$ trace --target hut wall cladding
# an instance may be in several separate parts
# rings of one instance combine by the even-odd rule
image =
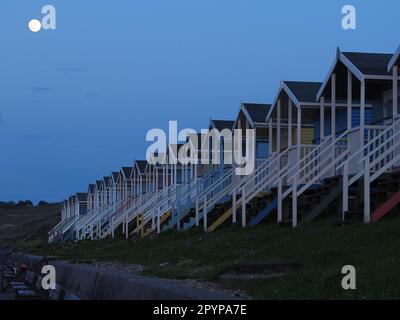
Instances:
[[[341,109],[336,110],[336,133],[339,134],[343,132],[347,129],[347,109]],[[360,108],[352,108],[352,127],[356,127],[360,125]],[[319,143],[320,137],[320,119],[319,117],[315,119],[314,126],[314,132],[313,139],[314,143]],[[325,130],[325,136],[330,135],[331,131],[331,116],[330,112],[325,112],[324,124]],[[365,122],[367,125],[373,123],[373,108],[365,108]]]

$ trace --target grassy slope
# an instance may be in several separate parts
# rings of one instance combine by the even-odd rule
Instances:
[[[400,219],[388,219],[372,225],[337,226],[333,220],[327,219],[294,230],[287,228],[279,228],[273,225],[265,225],[250,229],[242,229],[238,227],[227,227],[208,234],[198,230],[181,233],[170,233],[139,240],[118,240],[88,241],[73,245],[67,245],[62,248],[51,248],[45,252],[65,259],[76,261],[88,260],[115,261],[142,264],[147,267],[146,274],[175,278],[194,278],[214,281],[226,269],[236,263],[245,262],[259,262],[274,258],[290,259],[301,262],[305,268],[256,287],[249,293],[255,298],[319,298],[323,299],[342,298],[386,298],[400,298],[400,278],[399,274],[400,260],[399,250],[400,246]],[[341,268],[349,263],[357,268],[357,291],[347,292],[341,289]],[[160,263],[169,262],[171,266],[161,268]]]
[[[20,245],[29,242],[31,245],[36,242],[38,244],[42,243],[47,240],[47,233],[60,219],[60,204],[47,204],[41,206],[18,208],[19,207],[7,208],[0,207],[0,243],[4,245]]]

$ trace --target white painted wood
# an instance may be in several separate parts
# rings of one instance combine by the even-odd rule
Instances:
[[[161,223],[160,219],[161,217],[161,213],[159,208],[158,210],[157,225],[157,234],[161,234],[160,233],[161,228],[160,230]]]
[[[288,147],[291,147],[292,145],[292,102],[289,98],[288,109]]]
[[[348,70],[347,79],[347,128],[349,131],[352,127],[352,74],[350,70]]]
[[[232,204],[232,223],[235,224],[237,219],[237,195],[236,190],[233,191]]]
[[[335,141],[336,133],[336,74],[332,74],[331,79],[331,141]],[[331,157],[331,161],[334,161],[335,157],[335,152],[336,152],[334,144],[332,144],[330,152]],[[335,168],[332,168],[332,170],[331,175],[334,176],[335,174]]]
[[[196,224],[197,228],[199,225],[199,200],[197,196],[196,198],[196,210],[195,214]]]
[[[321,144],[324,138],[325,132],[325,116],[324,118],[325,112],[325,98],[323,95],[320,100],[320,142]]]
[[[125,225],[125,234],[127,240],[129,236],[129,227],[128,216],[126,216]]]
[[[361,103],[360,112],[360,148],[363,148],[364,144],[364,140],[365,122],[365,81],[362,81],[361,83],[360,96]]]
[[[297,227],[297,215],[298,217],[297,210],[297,185],[298,183],[297,174],[296,174],[293,179],[292,199],[292,226],[293,228]]]
[[[336,129],[336,74],[332,74],[331,81],[331,102],[331,131],[332,141],[336,140],[335,139]]]
[[[272,144],[273,140],[273,133],[272,122],[272,118],[270,118],[269,121],[269,139],[268,137],[269,145],[269,152],[271,155],[273,151],[272,147],[273,143]]]
[[[207,206],[207,199],[205,199],[204,202],[204,206],[203,223],[204,231],[207,231],[208,226],[207,223],[207,213],[208,209]]]
[[[277,145],[277,151],[280,152],[281,148],[281,101],[282,100],[278,99],[277,106]]]
[[[242,224],[242,228],[245,228],[246,226],[246,188],[243,188],[242,191],[242,203],[241,208],[242,218],[241,216]]]
[[[398,66],[396,65],[394,66],[393,67],[393,90],[392,88],[393,94],[393,118],[395,118],[397,116],[398,112]]]
[[[349,170],[348,161],[346,161],[343,168],[343,183],[342,202],[342,221],[345,221],[345,217],[348,212],[349,208],[348,207],[348,193],[349,183],[348,178],[349,180],[348,172]]]
[[[278,209],[277,207],[278,215],[278,223],[281,223],[282,221],[282,188],[282,182],[281,178],[278,182]]]
[[[366,223],[370,223],[370,171],[369,167],[370,167],[369,157],[367,157],[365,161],[364,168],[364,222]]]

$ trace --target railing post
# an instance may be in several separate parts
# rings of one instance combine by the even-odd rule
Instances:
[[[297,192],[298,176],[298,172],[296,172],[293,178],[292,193],[292,226],[293,228],[297,227]]]
[[[196,227],[200,226],[199,225],[199,202],[197,197],[196,200],[196,210],[195,215],[196,223]]]
[[[205,198],[203,210],[204,214],[203,212],[203,223],[204,231],[207,231],[207,210],[208,212],[207,203],[207,199]]]
[[[129,227],[128,216],[126,216],[125,225],[125,236],[127,240],[129,236]]]
[[[343,186],[342,195],[343,199],[342,204],[342,220],[344,223],[345,219],[345,218],[348,213],[348,187],[349,189],[348,182],[348,161],[346,161],[344,165],[343,172]]]
[[[241,206],[242,218],[242,227],[245,228],[246,226],[246,191],[245,187],[243,187],[242,192],[242,202]]]
[[[233,192],[232,205],[232,223],[235,224],[236,224],[237,216],[237,201],[236,197],[237,199],[236,188]]]
[[[115,235],[114,232],[115,234],[114,229],[114,222],[115,218],[114,216],[111,220],[111,232],[112,238],[113,240]]]
[[[370,172],[369,168],[370,164],[369,156],[367,156],[367,157],[364,164],[364,222],[366,223],[370,223]]]
[[[152,230],[156,229],[155,228],[155,217],[154,210],[152,210]]]
[[[157,234],[160,234],[160,223],[161,225],[160,218],[160,208],[158,208],[158,212],[157,225]]]
[[[278,182],[278,223],[281,223],[282,221],[282,182],[281,178]]]

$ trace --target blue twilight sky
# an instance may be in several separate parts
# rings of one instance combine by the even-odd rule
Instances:
[[[344,50],[393,52],[400,43],[394,31],[400,29],[400,2],[396,0],[375,1],[267,0],[100,0],[93,1],[73,0],[0,0],[0,200],[15,200],[24,199],[57,201],[77,191],[85,191],[88,183],[124,165],[130,165],[134,158],[143,158],[148,144],[145,140],[145,134],[149,129],[157,127],[165,128],[170,120],[178,120],[180,128],[189,127],[196,129],[207,127],[209,118],[234,119],[241,101],[270,103],[275,95],[280,79],[322,81],[331,65],[337,45]],[[41,18],[41,7],[47,4],[53,4],[57,10],[57,30],[33,33],[28,30],[27,23],[32,18]],[[341,28],[341,7],[347,4],[353,4],[357,10],[357,31],[346,31]]]

